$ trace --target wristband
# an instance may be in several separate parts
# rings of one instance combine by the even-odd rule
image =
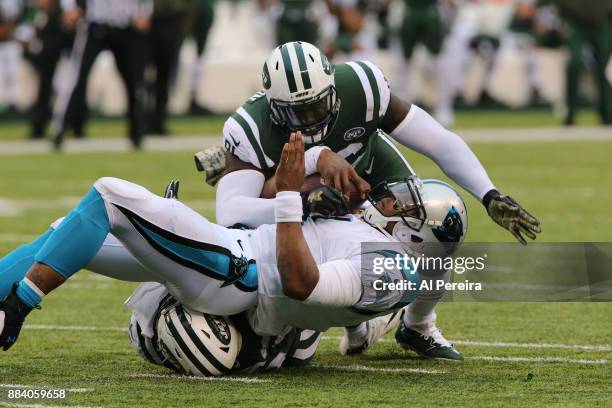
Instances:
[[[482,202],[486,209],[488,210],[489,205],[492,200],[502,195],[495,189],[493,189],[486,193],[482,200]]]
[[[302,199],[300,193],[295,191],[281,191],[276,194],[275,205],[275,215],[276,223],[294,223],[292,222],[300,223],[302,222],[303,208]]]
[[[317,165],[320,155],[323,150],[332,150],[326,146],[315,146],[305,151],[305,176],[309,176],[318,172]]]

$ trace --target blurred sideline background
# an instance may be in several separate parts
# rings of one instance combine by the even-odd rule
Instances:
[[[143,30],[147,40],[143,78],[147,94],[143,99],[146,134],[218,134],[223,121],[219,115],[231,112],[261,88],[260,69],[271,49],[278,43],[293,40],[313,41],[336,62],[365,58],[380,65],[391,83],[392,91],[407,100],[429,107],[440,122],[448,126],[456,125],[454,108],[491,109],[504,113],[510,108],[532,111],[547,124],[575,124],[577,106],[589,106],[588,112],[596,111],[598,120],[591,114],[585,124],[611,123],[612,37],[612,0],[576,2],[561,0],[440,0],[245,0],[241,1],[213,0],[138,1],[153,6],[145,14],[149,21]],[[97,1],[21,0],[0,0],[0,131],[7,138],[44,138],[57,101],[74,75],[75,59],[70,57],[72,35],[83,25],[91,24],[86,3]],[[125,88],[111,52],[103,51],[95,61],[87,80],[86,95],[88,110],[83,116],[121,117],[128,108]],[[175,37],[176,61],[169,61],[170,73],[162,86],[169,90],[167,107],[155,107],[160,70],[154,55],[158,48],[169,46],[161,40]],[[41,92],[41,67],[49,62],[44,49],[60,36],[66,37],[52,81],[50,95],[39,99],[39,112],[31,112]],[[158,109],[167,110],[171,115],[213,116],[210,120],[167,127]],[[94,128],[74,132],[79,137],[101,133]],[[67,16],[75,8],[80,10],[80,18],[68,21]],[[527,115],[526,126],[540,123]],[[58,25],[54,32],[48,28],[51,24]],[[600,81],[603,69],[606,82]]]

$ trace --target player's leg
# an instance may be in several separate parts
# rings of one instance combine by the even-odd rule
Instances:
[[[418,42],[419,30],[417,25],[418,21],[414,13],[406,11],[400,31],[400,39],[403,58],[401,68],[401,72],[399,76],[399,82],[397,86],[398,91],[401,98],[407,101],[412,101],[414,96],[412,87],[410,66],[414,50]]]
[[[181,302],[196,310],[217,315],[230,315],[244,311],[255,305],[257,300],[257,270],[254,260],[245,258],[243,246],[249,251],[246,234],[243,244],[226,229],[213,224],[176,200],[158,197],[141,187],[119,179],[105,178],[97,181],[89,192],[48,237],[34,256],[35,262],[13,291],[0,302],[0,345],[7,349],[15,343],[25,318],[41,302],[43,297],[92,261],[101,249],[111,231],[152,275],[147,281],[162,281]],[[13,262],[0,272],[12,276],[22,267],[21,263]]]
[[[599,91],[599,100],[598,109],[600,114],[601,120],[604,125],[612,125],[612,86],[606,75],[606,70],[611,60],[610,58],[612,50],[612,23],[608,22],[590,29],[590,41],[593,46],[594,55],[596,63],[596,72],[595,74]]]
[[[152,275],[153,279],[166,285],[173,296],[192,309],[216,315],[229,315],[241,312],[253,306],[256,302],[257,274],[255,261],[251,259],[248,238],[240,241],[241,232],[229,230],[212,223],[177,200],[158,197],[142,187],[125,181],[112,178],[104,178],[95,183],[95,187],[104,199],[112,232],[130,252]]]
[[[425,357],[430,358],[454,360],[463,360],[463,355],[454,348],[453,344],[444,337],[436,325],[436,316],[435,308],[445,293],[444,289],[433,289],[431,290],[421,290],[417,298],[404,308],[404,312],[401,323],[395,334],[396,341],[402,348],[412,350]],[[450,278],[450,271],[430,271],[427,277],[428,280],[435,281],[440,279],[448,282]]]
[[[51,234],[53,230],[50,229],[46,232],[28,244],[24,244],[0,259],[0,299],[2,299],[10,293],[14,285],[22,280],[33,264],[36,253],[40,250]]]
[[[567,45],[570,56],[567,63],[566,70],[566,94],[567,114],[565,120],[565,125],[574,125],[575,119],[578,109],[579,99],[579,78],[582,67],[582,50],[585,39],[584,36],[584,28],[576,23],[572,23],[570,30],[570,34]]]
[[[82,105],[86,104],[86,94],[87,80],[95,59],[105,46],[104,35],[99,26],[83,24],[78,27],[70,59],[68,81],[65,82],[60,90],[55,104],[51,126],[51,131],[54,137],[54,145],[59,148],[63,142],[63,135],[67,127],[74,126],[79,119],[83,110]]]
[[[130,124],[129,131],[129,137],[134,147],[140,148],[144,134],[144,115],[145,97],[144,72],[147,44],[145,34],[136,31],[132,29],[123,29],[114,31],[111,43],[111,51],[113,52],[118,70],[126,87],[128,98],[128,115]]]

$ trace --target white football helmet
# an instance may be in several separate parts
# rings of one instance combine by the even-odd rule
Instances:
[[[262,74],[263,87],[270,107],[272,120],[277,125],[285,127],[292,132],[302,131],[306,145],[319,143],[325,139],[336,117],[340,104],[335,87],[334,68],[329,62],[326,56],[315,46],[305,42],[298,41],[284,44],[274,49],[263,67]]]
[[[201,313],[189,309],[185,306],[178,303],[173,303],[161,310],[157,325],[157,332],[158,346],[163,356],[175,367],[179,367],[184,374],[199,376],[221,376],[227,374],[233,368],[242,345],[242,338],[239,332],[228,318]]]
[[[364,220],[395,240],[407,244],[411,250],[430,256],[445,256],[449,255],[458,249],[465,238],[468,222],[466,206],[458,192],[450,185],[439,180],[430,179],[422,181],[415,176],[411,176],[399,182],[384,182],[373,188],[369,196],[369,200],[372,205],[364,212]],[[384,229],[389,222],[396,222],[391,235]]]

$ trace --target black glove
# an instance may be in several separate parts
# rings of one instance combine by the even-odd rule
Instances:
[[[350,210],[348,204],[348,198],[340,191],[328,186],[324,186],[313,189],[309,192],[301,192],[303,204],[304,218],[311,217],[315,218],[320,217],[324,218],[344,216],[350,213]]]
[[[176,180],[172,180],[168,185],[165,190],[164,194],[164,198],[173,199],[177,199],[178,201],[178,194],[180,183],[180,181]]]
[[[25,304],[17,295],[16,292],[17,284],[15,284],[11,293],[0,302],[0,346],[6,351],[15,344],[19,335],[21,329],[26,316],[33,310]]]
[[[527,242],[522,233],[534,241],[536,238],[536,234],[542,231],[539,221],[528,212],[519,204],[515,200],[508,196],[503,196],[494,189],[487,194],[483,200],[488,213],[495,222],[512,233],[521,244],[527,245]]]

